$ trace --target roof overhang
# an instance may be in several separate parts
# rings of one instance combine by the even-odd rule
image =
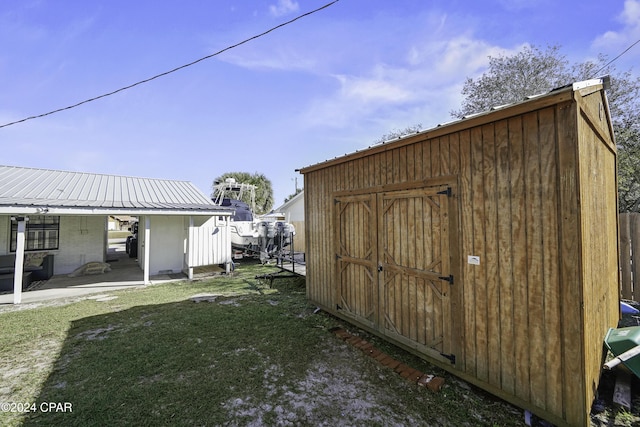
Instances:
[[[95,215],[125,215],[134,216],[153,215],[176,216],[230,216],[234,210],[220,207],[191,209],[179,208],[181,209],[163,208],[146,209],[140,208],[117,208],[83,207],[51,206],[44,205],[38,206],[22,206],[18,205],[8,206],[4,206],[0,205],[0,215]]]

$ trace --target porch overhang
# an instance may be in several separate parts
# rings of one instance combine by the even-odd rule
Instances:
[[[35,205],[16,205],[4,206],[0,205],[0,214],[11,215],[118,215],[140,216],[149,215],[191,216],[230,216],[232,213],[232,209],[223,207],[179,208],[162,207],[160,208],[116,208],[94,207],[79,207],[59,206],[43,204]]]
[[[146,242],[150,242],[150,225],[149,218],[155,216],[214,217],[224,217],[228,222],[233,212],[232,208],[205,205],[175,208],[171,207],[141,208],[121,208],[56,206],[43,204],[36,205],[18,205],[4,206],[0,205],[0,215],[10,216],[18,221],[18,246],[16,252],[16,261],[14,267],[14,304],[21,304],[22,295],[23,261],[25,251],[24,244],[25,222],[28,221],[29,215],[68,216],[97,216],[124,215],[145,217],[143,232],[145,233]],[[145,285],[150,283],[149,274],[149,265],[150,259],[149,244],[145,244],[145,260],[142,266]],[[190,268],[190,279],[192,277]]]

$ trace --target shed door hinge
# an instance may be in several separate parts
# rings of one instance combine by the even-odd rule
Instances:
[[[446,190],[439,191],[437,194],[442,195],[446,195],[448,197],[452,197],[452,188],[448,186]]]
[[[454,283],[454,276],[452,275],[448,275],[450,276],[439,276],[439,279],[449,282],[452,286]]]

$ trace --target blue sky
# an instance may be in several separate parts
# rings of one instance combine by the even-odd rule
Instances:
[[[272,180],[277,206],[303,181],[294,170],[366,147],[387,132],[419,123],[426,129],[451,119],[449,112],[460,107],[462,86],[466,77],[476,77],[486,70],[489,55],[512,54],[528,44],[543,47],[556,43],[571,62],[581,62],[603,53],[612,59],[640,37],[640,0],[465,0],[341,0],[330,7],[241,46],[177,72],[123,92],[66,111],[0,129],[1,164],[191,181],[208,195],[214,178],[229,171],[261,172]],[[0,0],[0,125],[67,106],[123,87],[211,54],[326,4],[331,0],[266,0],[262,1],[148,0]],[[617,70],[626,70],[640,63],[640,44],[616,61]]]

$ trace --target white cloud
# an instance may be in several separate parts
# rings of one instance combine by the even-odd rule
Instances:
[[[469,36],[462,35],[450,39],[433,41],[429,43],[419,43],[410,48],[408,55],[408,62],[418,70],[428,68],[429,72],[433,78],[437,78],[443,81],[460,80],[460,76],[473,76],[484,69],[487,65],[489,56],[507,55],[519,51],[523,46],[517,46],[512,49],[508,49],[492,45],[483,40],[474,39]]]
[[[236,52],[231,52],[218,58],[221,60],[248,69],[263,69],[286,70],[314,70],[317,61],[313,58],[297,52],[293,48],[282,46],[277,47],[271,47],[267,53],[259,49],[247,50]]]
[[[269,10],[272,15],[276,17],[282,16],[299,10],[299,6],[297,2],[292,0],[278,0],[278,3],[275,5],[270,5]]]
[[[626,0],[624,10],[620,16],[620,20],[624,23],[626,27],[630,27],[636,30],[640,29],[640,1],[636,0]]]
[[[522,45],[507,49],[464,35],[449,39],[431,40],[417,40],[406,48],[405,60],[392,67],[380,62],[361,74],[345,74],[333,75],[338,84],[337,90],[330,95],[314,100],[302,120],[309,126],[349,127],[358,122],[376,122],[385,125],[387,130],[397,127],[401,128],[420,122],[425,128],[450,120],[450,111],[460,107],[461,97],[461,85],[467,77],[475,77],[486,70],[489,56],[508,55],[521,50]]]
[[[378,66],[371,77],[350,76],[340,75],[335,76],[340,83],[341,91],[340,95],[343,99],[360,103],[381,102],[398,103],[412,99],[412,94],[399,79],[395,78],[393,75],[399,73],[403,73],[403,70],[393,69],[387,69],[382,66]]]
[[[626,47],[640,38],[640,0],[626,0],[624,4],[624,8],[617,19],[623,26],[619,31],[608,31],[596,38],[592,45],[593,48],[604,53],[618,53],[619,50]]]

